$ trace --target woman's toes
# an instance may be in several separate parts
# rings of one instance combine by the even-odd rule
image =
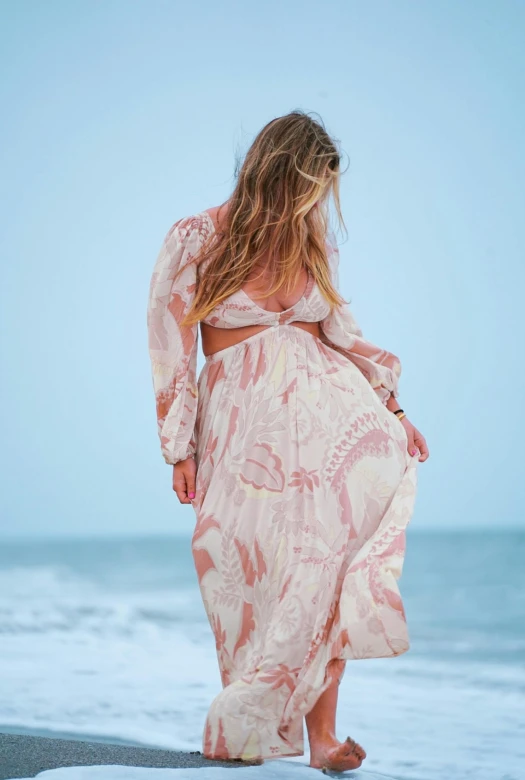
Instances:
[[[364,749],[356,742],[351,737],[347,737],[344,744],[348,756],[354,755],[361,763],[366,757],[366,753]]]
[[[330,771],[342,772],[355,769],[359,767],[366,756],[364,749],[349,736],[345,741],[327,750],[320,751],[319,755],[311,754],[310,766]]]

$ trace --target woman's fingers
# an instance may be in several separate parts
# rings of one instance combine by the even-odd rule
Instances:
[[[408,438],[408,444],[407,448],[409,453],[411,456],[415,456],[417,454],[417,450],[413,436],[414,435],[410,435]]]
[[[425,439],[419,431],[411,424],[405,416],[401,421],[405,429],[407,436],[407,449],[410,455],[413,456],[417,455],[419,449],[419,461],[423,462],[427,460],[429,456],[429,451]]]
[[[185,474],[181,468],[177,464],[174,466],[173,477],[173,488],[178,498],[181,503],[191,503],[187,495],[186,480]]]
[[[188,468],[186,474],[186,481],[187,495],[190,502],[195,498],[196,482],[196,475],[194,469]],[[194,463],[194,461],[191,462]]]
[[[173,474],[173,490],[175,491],[180,503],[187,504],[191,503],[195,496],[196,470],[196,465],[193,458],[189,458],[174,465]]]
[[[419,462],[423,462],[427,460],[429,456],[429,452],[427,444],[425,439],[419,431],[415,428],[414,435],[414,441],[420,452]]]
[[[407,436],[407,450],[411,456],[415,455],[417,451],[414,439],[414,434],[415,430],[412,424],[405,417],[400,421],[405,429]]]

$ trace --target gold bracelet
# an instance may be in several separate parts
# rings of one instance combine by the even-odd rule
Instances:
[[[396,413],[395,417],[396,416],[398,420],[402,420],[405,416],[406,418],[406,413],[402,412],[404,413],[397,415]]]

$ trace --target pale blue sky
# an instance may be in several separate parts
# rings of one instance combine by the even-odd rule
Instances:
[[[351,161],[342,183],[342,205],[350,236],[342,247],[341,286],[367,336],[402,357],[401,403],[429,441],[432,459],[420,467],[420,488],[412,528],[525,525],[522,469],[523,415],[525,139],[525,5],[518,0],[405,2],[352,0],[192,3],[163,0],[4,0],[0,3],[2,219],[2,404],[1,497],[2,529],[9,534],[190,531],[195,520],[191,507],[181,508],[170,488],[171,469],[161,459],[156,432],[145,323],[147,287],[164,234],[176,219],[224,201],[231,190],[235,152],[245,150],[264,123],[295,108],[318,112]]]

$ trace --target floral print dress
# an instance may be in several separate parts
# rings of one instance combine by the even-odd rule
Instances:
[[[198,378],[196,374],[198,325],[183,328],[180,324],[193,299],[199,271],[193,259],[215,229],[210,214],[204,212],[178,220],[168,233],[153,272],[148,309],[149,343],[162,454],[169,465],[193,455],[197,462],[196,523],[191,544],[203,601],[214,634],[223,688],[211,704],[203,733],[203,752],[208,758],[253,759],[300,755],[304,753],[303,720],[346,660],[398,656],[410,648],[405,615],[398,587],[405,553],[405,532],[412,514],[416,488],[417,456],[408,455],[405,428],[384,405],[391,393],[396,395],[401,366],[394,355],[371,344],[363,336],[346,303],[331,310],[311,276],[301,301],[281,313],[263,310],[241,290],[218,305],[204,321],[223,329],[255,324],[269,326],[241,342],[208,356]],[[338,287],[338,250],[332,233],[327,236],[327,253],[334,283]],[[295,321],[321,322],[322,339],[291,324]]]

